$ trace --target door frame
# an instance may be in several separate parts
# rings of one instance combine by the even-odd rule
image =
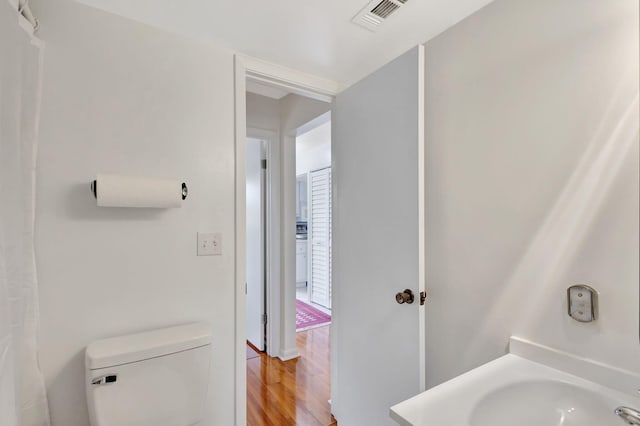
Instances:
[[[319,100],[330,102],[344,88],[336,82],[239,54],[234,57],[234,94],[235,106],[234,157],[235,179],[234,185],[235,203],[234,228],[235,290],[234,353],[235,363],[234,374],[235,380],[234,411],[235,425],[242,426],[246,424],[246,299],[245,291],[246,273],[246,141],[247,134],[246,105],[246,77],[286,89],[293,93]],[[285,238],[281,242],[282,249],[278,253],[295,252],[295,246],[287,247],[294,243]],[[280,163],[279,170],[292,169]],[[280,223],[282,214],[274,219]],[[273,260],[283,265],[282,259]],[[282,175],[281,181],[289,177]],[[280,286],[273,285],[269,287],[282,287],[282,281]],[[289,158],[292,156],[281,156],[281,158]]]

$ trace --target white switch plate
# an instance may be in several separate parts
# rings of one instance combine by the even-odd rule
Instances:
[[[197,255],[201,256],[222,255],[222,246],[221,233],[197,233]]]

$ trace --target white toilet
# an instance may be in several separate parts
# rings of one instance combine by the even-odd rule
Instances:
[[[191,426],[201,421],[208,388],[210,360],[211,332],[209,324],[201,322],[186,325],[95,341],[88,346],[85,355],[87,400],[92,426]]]

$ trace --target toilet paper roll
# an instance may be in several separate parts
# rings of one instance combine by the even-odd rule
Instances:
[[[112,174],[98,174],[96,178],[95,191],[98,206],[109,207],[137,207],[168,208],[181,207],[182,195],[182,181],[175,179],[127,176]]]

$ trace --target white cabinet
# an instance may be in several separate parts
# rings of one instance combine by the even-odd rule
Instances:
[[[307,240],[296,240],[296,284],[302,286],[307,282]]]

